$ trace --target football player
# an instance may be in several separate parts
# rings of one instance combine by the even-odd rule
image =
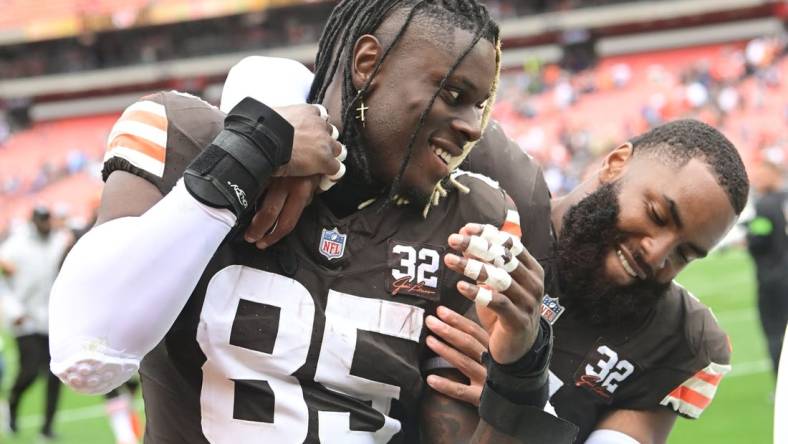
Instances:
[[[555,203],[552,212],[546,184],[538,167],[493,122],[462,167],[497,178],[510,191],[521,211],[527,248],[548,270],[548,294],[543,302],[542,315],[556,326],[556,351],[553,357],[555,403],[558,413],[582,426],[580,440],[591,434],[591,443],[665,442],[677,415],[696,419],[713,398],[722,375],[729,370],[729,343],[708,309],[671,280],[689,261],[701,257],[728,231],[730,219],[741,212],[748,190],[748,181],[738,154],[727,139],[711,127],[695,121],[678,121],[648,132],[611,152],[598,175]],[[425,363],[429,368],[458,367],[467,377],[466,384],[435,375],[426,380],[433,388],[455,398],[478,404],[485,373],[480,361],[486,342],[484,329],[443,306],[425,323],[447,343],[428,338],[427,345],[442,357]],[[238,99],[240,91],[275,100],[287,91],[272,91],[249,82],[267,66],[276,65],[280,76],[287,72],[309,79],[304,67],[295,62],[252,56],[232,68],[223,91],[223,103],[227,106]],[[298,100],[299,88],[293,86],[291,102]]]
[[[147,415],[146,442],[416,442],[422,432],[432,442],[566,442],[574,436],[574,428],[541,411],[546,399],[546,369],[551,347],[551,328],[538,317],[543,284],[542,268],[518,241],[519,218],[508,196],[486,178],[453,172],[482,133],[494,92],[500,58],[498,30],[485,8],[475,1],[344,1],[335,8],[322,38],[309,100],[326,108],[306,105],[272,109],[252,99],[243,99],[227,115],[194,97],[161,92],[129,106],[111,131],[104,171],[106,184],[97,226],[82,238],[69,255],[52,295],[53,369],[68,385],[85,392],[103,392],[122,383],[140,364]],[[478,411],[425,389],[421,366],[426,356],[424,317],[440,304],[465,312],[475,306],[489,336],[486,386]],[[265,252],[239,238],[262,192],[295,181],[328,190],[304,210],[292,234]],[[491,226],[484,233],[464,225],[470,220]],[[121,320],[113,315],[119,305],[126,314]]]
[[[564,197],[550,201],[544,186],[527,185],[535,178],[519,173],[531,161],[515,153],[519,149],[499,134],[488,131],[466,167],[498,179],[506,189],[517,190],[523,183],[538,193],[520,199],[513,194],[520,207],[551,208],[543,217],[552,223],[553,231],[546,254],[536,246],[531,250],[546,270],[546,293],[542,308],[543,317],[553,324],[555,339],[551,368],[551,402],[560,416],[580,426],[578,442],[622,444],[665,442],[678,416],[697,418],[711,402],[723,376],[730,370],[730,343],[709,309],[672,279],[691,261],[704,258],[729,230],[745,206],[750,182],[735,147],[717,130],[697,121],[683,120],[665,124],[635,138],[609,153],[595,175]],[[459,383],[445,379],[433,379],[430,385],[442,393],[474,403],[478,402],[480,382],[484,380],[484,368],[475,362],[485,342],[483,330],[447,309],[438,309],[438,320],[427,325],[454,348],[437,341],[427,342],[449,365],[461,369],[471,382]],[[496,156],[482,156],[488,141],[498,150]],[[524,224],[524,239],[532,235]]]

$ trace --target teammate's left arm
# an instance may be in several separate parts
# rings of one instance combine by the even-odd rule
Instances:
[[[630,410],[622,409],[613,411],[602,419],[586,441],[586,444],[654,444],[665,443],[678,415],[667,408],[659,407],[651,410]]]
[[[574,438],[576,430],[573,426],[543,411],[547,398],[547,369],[552,347],[552,333],[549,325],[541,320],[538,309],[543,292],[543,270],[536,260],[524,249],[517,238],[488,225],[468,224],[460,232],[449,237],[449,247],[463,255],[447,254],[443,259],[448,268],[471,279],[474,283],[460,281],[457,285],[457,293],[475,302],[481,325],[489,336],[489,354],[485,354],[486,375],[478,410],[436,392],[429,393],[423,407],[422,430],[427,442],[440,442],[506,443],[511,442],[571,442]],[[458,370],[444,370],[443,376],[455,379],[462,377]],[[434,379],[436,375],[430,375],[427,380]]]

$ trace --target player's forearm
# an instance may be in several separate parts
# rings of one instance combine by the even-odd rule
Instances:
[[[235,217],[231,212],[208,207],[198,202],[179,184],[166,196],[143,215],[112,220],[91,230],[72,249],[52,290],[50,306],[50,341],[52,371],[75,390],[88,393],[106,392],[122,383],[137,369],[140,359],[162,339],[184,306],[215,251],[234,225]]]

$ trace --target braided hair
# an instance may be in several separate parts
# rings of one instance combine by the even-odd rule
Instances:
[[[420,115],[417,125],[409,140],[404,158],[397,175],[388,190],[390,199],[396,197],[400,190],[400,182],[411,157],[417,136],[436,100],[449,78],[482,37],[496,46],[496,76],[483,115],[482,126],[486,124],[491,109],[500,69],[500,50],[499,29],[484,6],[476,0],[342,0],[334,9],[320,38],[315,67],[315,77],[308,98],[309,103],[321,103],[327,90],[341,63],[343,64],[342,94],[342,133],[340,137],[348,147],[348,167],[361,174],[364,182],[373,183],[366,153],[363,147],[360,129],[353,112],[359,99],[363,97],[383,63],[417,16],[435,20],[444,25],[473,33],[473,39],[443,78],[439,86]],[[363,35],[374,33],[392,12],[408,9],[404,22],[382,54],[371,75],[360,89],[356,90],[352,81],[353,50],[356,41]],[[470,142],[465,148],[463,155],[450,164],[450,169],[456,168],[472,146]],[[431,200],[437,203],[438,196],[447,194],[439,183]]]

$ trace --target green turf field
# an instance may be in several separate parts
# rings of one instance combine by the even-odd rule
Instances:
[[[745,253],[740,251],[729,251],[694,264],[678,279],[705,303],[713,308],[723,326],[731,337],[734,349],[732,373],[723,380],[715,400],[699,421],[679,420],[669,442],[678,444],[729,443],[764,444],[772,442],[773,393],[774,385],[767,361],[764,343],[757,322],[757,315],[754,305],[754,287],[751,265]],[[56,429],[60,444],[112,444],[113,440],[100,398],[80,396],[64,389]],[[24,397],[21,414],[21,433],[17,438],[0,437],[0,442],[11,444],[36,443],[43,407],[43,386],[37,385]],[[6,346],[6,355],[12,376],[15,358],[12,347]],[[6,391],[12,380],[7,376],[5,382]]]

